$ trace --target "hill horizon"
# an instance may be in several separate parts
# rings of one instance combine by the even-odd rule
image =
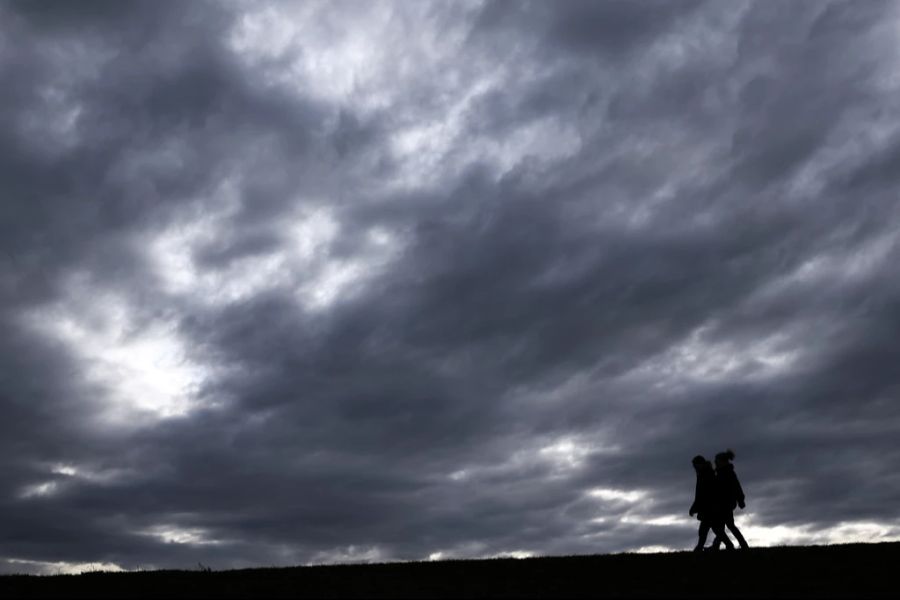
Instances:
[[[78,575],[0,575],[0,596],[30,598],[64,597],[69,598],[196,598],[209,597],[232,598],[265,597],[290,598],[373,598],[396,597],[436,598],[581,597],[646,598],[722,597],[745,598],[877,598],[894,596],[894,581],[890,569],[900,560],[900,541],[812,546],[782,546],[744,550],[695,553],[691,551],[480,559],[455,559],[414,562],[394,562],[241,569],[214,571],[199,564],[200,569],[85,573]]]

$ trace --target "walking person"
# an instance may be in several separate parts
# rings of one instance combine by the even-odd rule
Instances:
[[[700,523],[698,534],[698,544],[693,551],[698,552],[703,551],[710,528],[715,533],[717,541],[721,539],[728,549],[733,549],[733,544],[724,532],[724,521],[721,509],[721,503],[717,499],[717,489],[716,476],[712,464],[701,455],[697,455],[691,460],[697,476],[694,501],[689,511],[690,516],[696,515]],[[718,549],[714,546],[710,548]]]
[[[734,511],[736,507],[745,508],[745,496],[731,461],[735,458],[734,452],[729,449],[724,452],[720,452],[715,457],[715,471],[717,494],[717,498],[720,503],[720,510],[723,523],[733,535],[742,549],[748,549],[748,544],[736,525],[734,519]],[[712,546],[718,549],[719,541],[718,537]]]

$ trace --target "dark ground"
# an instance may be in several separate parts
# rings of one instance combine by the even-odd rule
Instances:
[[[885,543],[756,549],[696,555],[688,552],[642,555],[630,554],[353,565],[234,570],[217,572],[165,571],[46,576],[0,575],[0,598],[239,598],[262,597],[295,598],[519,598],[593,597],[598,598],[692,598],[701,597],[768,598],[850,598],[895,597],[900,591],[895,582],[900,571],[900,543]]]

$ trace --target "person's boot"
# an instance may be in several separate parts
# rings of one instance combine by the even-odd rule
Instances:
[[[749,549],[749,545],[748,544],[744,538],[740,533],[741,532],[735,532],[735,536],[738,543],[740,547],[740,549],[745,550]]]
[[[724,543],[726,550],[733,550],[734,547],[730,539],[723,532],[722,536],[717,534],[714,540],[713,547],[710,549],[720,550],[720,545]]]

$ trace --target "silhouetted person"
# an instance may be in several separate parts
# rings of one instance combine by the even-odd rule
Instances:
[[[688,513],[692,516],[696,514],[700,524],[698,535],[698,543],[694,550],[698,552],[703,551],[710,528],[716,535],[716,540],[721,539],[729,549],[733,549],[733,545],[724,532],[724,521],[721,509],[721,503],[717,497],[717,489],[716,476],[712,464],[702,456],[698,455],[691,460],[697,475],[695,498]]]
[[[717,494],[717,498],[720,503],[723,523],[733,535],[742,549],[748,549],[748,544],[735,524],[733,513],[736,507],[745,508],[745,500],[744,493],[731,462],[735,456],[734,452],[730,449],[715,455],[715,466]],[[717,549],[721,540],[717,538],[712,546]]]

